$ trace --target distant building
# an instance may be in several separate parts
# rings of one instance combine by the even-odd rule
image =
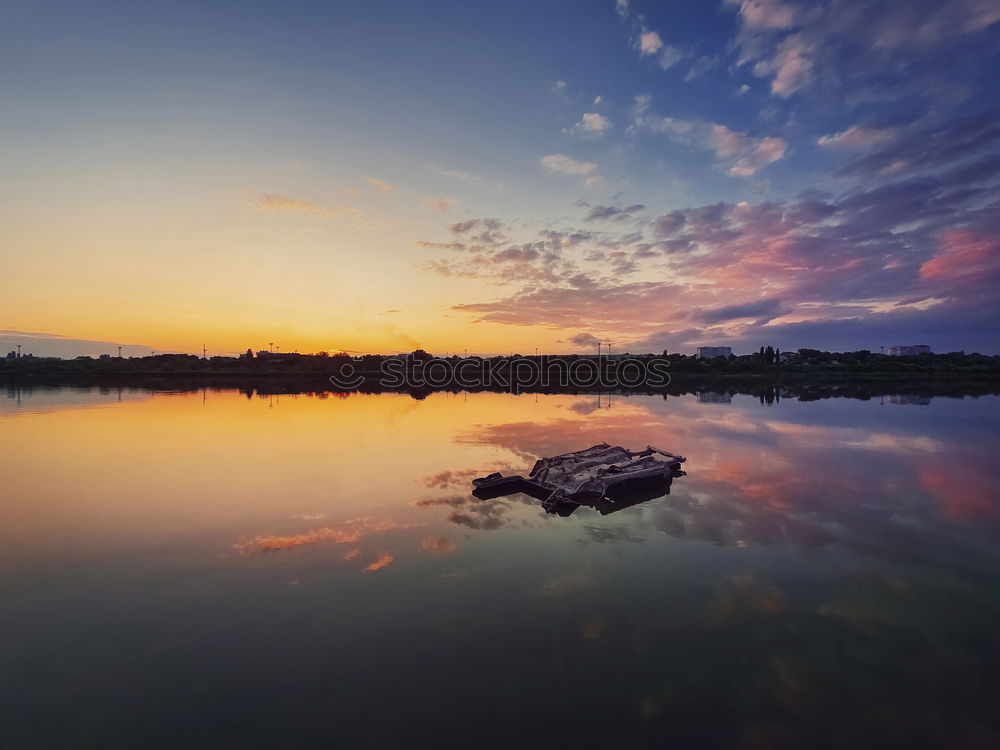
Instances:
[[[914,356],[926,353],[931,353],[931,348],[927,345],[914,345],[910,346],[891,346],[886,349],[886,354],[890,356]]]
[[[797,352],[790,352],[782,351],[779,355],[779,362],[783,364],[791,363],[795,360],[797,356]]]
[[[697,356],[704,359],[709,358],[720,357],[718,356],[728,357],[732,355],[732,349],[728,346],[718,346],[714,347],[699,347],[697,350]]]

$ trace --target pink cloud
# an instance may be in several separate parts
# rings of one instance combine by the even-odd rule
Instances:
[[[663,46],[663,42],[657,31],[644,31],[639,36],[637,44],[639,51],[642,56],[651,55],[657,53]]]
[[[728,0],[727,4],[739,9],[740,31],[735,41],[739,49],[738,65],[752,64],[756,76],[770,79],[772,94],[787,98],[813,84],[824,62],[829,63],[826,82],[835,85],[846,76],[868,81],[884,68],[888,58],[906,54],[920,53],[958,44],[962,38],[978,34],[1000,21],[1000,6],[993,0],[912,0],[891,3],[878,0],[853,0],[849,2],[805,2],[801,0]]]
[[[742,176],[751,176],[765,166],[782,159],[785,155],[787,150],[787,143],[784,139],[777,137],[767,137],[754,144],[750,152],[739,159],[729,170],[731,174]]]
[[[715,151],[716,155],[722,158],[734,156],[747,146],[747,137],[730,129],[723,125],[717,124],[709,124],[708,129],[707,144]]]
[[[903,128],[847,165],[864,178],[838,198],[813,191],[784,202],[717,203],[670,211],[650,220],[639,203],[625,233],[604,232],[626,209],[581,202],[587,231],[546,228],[535,242],[507,242],[472,249],[436,270],[486,279],[501,285],[523,282],[492,299],[461,304],[456,309],[478,321],[579,331],[590,330],[655,351],[685,341],[786,335],[802,342],[835,335],[840,342],[863,337],[855,346],[870,346],[897,329],[918,324],[927,332],[933,321],[920,315],[934,308],[934,321],[965,321],[965,331],[981,329],[1000,275],[1000,225],[988,208],[997,198],[996,115],[984,114],[926,128]],[[683,137],[713,151],[728,170],[747,175],[786,156],[789,145],[777,136],[756,138],[715,123],[684,121],[691,127]],[[884,165],[912,155],[922,159],[921,174],[877,179]],[[832,136],[845,144],[882,139],[866,131],[880,128],[859,125]],[[635,108],[640,124],[663,121],[650,115],[648,98],[641,98]],[[626,275],[638,268],[646,273],[638,283]],[[947,338],[944,324],[933,326]]]
[[[993,237],[982,237],[969,230],[953,230],[942,235],[940,251],[933,257],[922,264],[920,268],[920,276],[925,279],[952,279],[977,275],[1000,266],[1000,241]]]
[[[784,40],[779,46],[773,58],[757,63],[754,68],[755,74],[761,77],[772,75],[771,89],[772,93],[786,98],[812,83],[814,76],[814,64],[811,57],[814,51],[814,46],[806,42],[802,35],[793,35]]]
[[[756,138],[732,129],[723,124],[699,120],[686,120],[669,117],[660,117],[650,113],[651,98],[647,95],[637,96],[633,110],[633,128],[664,134],[681,143],[689,144],[712,151],[719,162],[733,176],[751,176],[767,165],[783,158],[787,149],[787,141],[777,136]]]
[[[729,0],[738,4],[741,17],[747,27],[755,29],[786,29],[793,25],[796,15],[796,8],[779,0]]]
[[[889,127],[881,128],[863,126],[851,126],[842,131],[829,135],[821,136],[817,141],[818,145],[826,147],[853,149],[859,149],[881,144],[893,139],[897,135],[898,129]]]

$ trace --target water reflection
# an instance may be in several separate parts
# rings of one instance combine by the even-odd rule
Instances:
[[[405,394],[264,394],[209,389],[190,393],[70,391],[20,395],[20,411],[0,415],[5,491],[0,499],[1,720],[11,747],[133,746],[401,746],[418,736],[436,744],[508,747],[529,737],[551,745],[750,747],[992,746],[998,739],[1000,648],[993,624],[1000,613],[1000,470],[995,461],[1000,399],[933,398],[900,405],[892,399],[801,400],[788,393],[728,393],[728,402],[687,395],[616,395],[610,403],[590,395],[430,394],[420,401]],[[562,454],[601,441],[617,445],[661,445],[687,456],[686,477],[605,509],[583,505],[561,519],[522,493],[481,501],[470,493],[470,479],[495,471],[524,475],[538,457]],[[573,712],[555,714],[538,696],[573,695]]]
[[[730,404],[732,400],[732,395],[726,392],[720,393],[709,391],[702,391],[697,393],[698,403],[707,403]]]
[[[929,405],[932,397],[926,396],[907,394],[895,394],[887,397],[887,403],[899,405]]]
[[[5,397],[0,400],[0,415],[9,415],[63,410],[70,408],[92,408],[152,398],[153,392],[148,389],[120,386],[107,386],[97,387],[89,385],[65,386],[30,385],[11,383],[6,385],[3,391]]]
[[[589,507],[595,509],[602,515],[609,515],[643,503],[669,495],[673,478],[669,475],[637,481],[627,486],[611,487],[604,496],[578,496],[572,499],[558,498],[537,498],[541,506],[546,512],[564,517],[568,517],[581,507]],[[473,495],[484,501],[493,498],[474,489]],[[513,491],[504,494],[513,494]]]

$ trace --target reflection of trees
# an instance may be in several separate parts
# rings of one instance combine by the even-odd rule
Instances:
[[[334,386],[328,378],[338,372],[340,357],[289,355],[243,359],[213,358],[207,361],[188,355],[159,355],[153,358],[112,359],[87,361],[36,359],[38,370],[29,369],[30,361],[18,360],[23,364],[0,369],[0,380],[30,388],[34,378],[43,377],[47,383],[74,386],[126,387],[177,392],[196,391],[204,388],[234,390],[267,395],[302,393],[406,393],[419,401],[434,393],[510,393],[510,385],[496,384],[490,387],[469,387],[468,381],[448,383],[440,386],[389,387],[381,385],[377,362],[352,362],[368,379],[358,387],[346,390]],[[975,396],[1000,393],[995,366],[987,374],[956,371],[949,378],[931,378],[917,374],[904,375],[883,373],[877,378],[866,379],[828,373],[808,373],[802,377],[783,369],[780,381],[737,373],[722,375],[712,372],[673,370],[670,384],[654,388],[646,386],[608,388],[522,385],[517,390],[521,393],[621,396],[649,395],[660,397],[690,396],[705,393],[750,395],[769,405],[787,397],[805,401],[834,398],[870,400],[885,397],[909,399],[916,404],[933,397]]]

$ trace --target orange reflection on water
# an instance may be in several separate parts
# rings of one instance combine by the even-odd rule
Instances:
[[[447,554],[455,551],[456,545],[447,536],[441,535],[436,536],[430,536],[424,537],[421,541],[421,550],[439,554]]]
[[[363,569],[366,571],[376,571],[386,567],[394,562],[395,558],[392,552],[388,551],[381,552],[376,560],[368,565]]]
[[[840,524],[864,520],[839,517],[876,499],[924,498],[954,520],[1000,516],[990,443],[923,416],[919,406],[887,407],[845,399],[835,404],[765,406],[739,395],[730,403],[700,403],[696,397],[615,396],[611,409],[595,396],[435,393],[420,401],[402,393],[325,398],[309,394],[264,396],[208,390],[119,401],[111,393],[104,408],[93,408],[93,393],[76,409],[63,402],[52,408],[3,418],[0,447],[5,457],[4,496],[0,498],[0,555],[81,548],[111,548],[114,544],[143,544],[156,535],[174,538],[206,529],[220,529],[218,546],[253,553],[327,544],[351,547],[345,556],[364,564],[374,552],[361,546],[366,536],[423,527],[409,545],[433,554],[450,548],[446,542],[424,542],[453,524],[473,532],[507,527],[520,510],[513,498],[481,504],[470,498],[470,479],[495,471],[525,475],[536,458],[580,449],[601,441],[637,449],[649,444],[688,456],[687,476],[674,483],[660,532],[743,544],[787,538],[824,541],[822,521],[837,513]],[[794,523],[793,515],[823,514],[811,524]]]
[[[339,526],[318,528],[297,535],[261,535],[236,545],[239,550],[245,553],[261,551],[272,551],[324,542],[329,542],[338,544],[355,543],[368,535],[401,529],[408,526],[387,518],[362,518],[348,521]]]

